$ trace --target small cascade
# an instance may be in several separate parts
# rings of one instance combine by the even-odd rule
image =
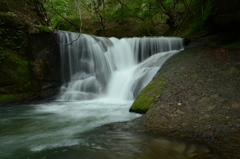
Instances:
[[[71,44],[69,45],[60,45],[62,64],[62,75],[63,85],[61,91],[60,100],[87,100],[101,97],[124,100],[133,100],[143,87],[145,87],[151,80],[163,63],[171,56],[183,48],[183,39],[174,37],[160,37],[128,38],[119,39],[115,38],[109,38],[99,37],[83,34],[79,35],[78,33],[74,33],[61,31],[56,31],[61,44]],[[78,40],[72,43],[71,42],[77,39]]]
[[[159,53],[166,52],[174,50],[179,50],[183,49],[183,43],[181,38],[171,37],[150,37],[152,38],[147,37],[139,38],[140,37],[137,37],[133,38],[129,38],[128,41],[133,49],[135,61],[136,59],[138,63],[143,61],[154,54]]]

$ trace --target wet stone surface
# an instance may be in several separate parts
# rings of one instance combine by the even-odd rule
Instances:
[[[236,50],[224,49],[220,46],[213,44],[201,39],[192,43],[183,51],[175,55],[168,60],[158,72],[155,77],[164,76],[167,80],[167,85],[165,89],[159,92],[159,95],[154,95],[154,101],[150,106],[146,114],[139,118],[125,123],[116,123],[110,124],[103,126],[109,129],[113,129],[131,131],[148,131],[163,134],[167,134],[180,137],[185,137],[207,143],[212,151],[207,156],[199,156],[199,158],[240,158],[240,108],[240,50]]]

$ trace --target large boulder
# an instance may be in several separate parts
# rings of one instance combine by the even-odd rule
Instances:
[[[104,125],[105,128],[129,131],[148,131],[163,134],[167,134],[179,137],[190,137],[201,141],[208,142],[213,152],[204,158],[227,158],[232,155],[240,157],[239,149],[240,142],[239,138],[240,124],[240,81],[240,49],[225,49],[221,46],[215,45],[211,42],[201,39],[192,43],[184,50],[168,59],[156,75],[152,82],[142,90],[131,108],[135,112],[142,113],[146,111],[144,115],[131,121],[121,123],[121,122]]]
[[[218,46],[203,44],[198,47],[191,48],[191,45],[185,50],[170,58],[162,67],[157,74],[154,80],[147,86],[143,90],[138,96],[130,110],[134,108],[135,112],[143,113],[142,111],[142,107],[146,102],[150,108],[145,108],[146,113],[143,117],[144,119],[144,125],[149,127],[151,129],[158,129],[164,132],[183,132],[189,135],[192,134],[216,136],[226,133],[226,129],[230,131],[235,131],[238,127],[240,123],[239,119],[240,103],[240,94],[239,90],[240,86],[240,56],[239,51],[224,49]],[[164,76],[164,90],[162,85]]]

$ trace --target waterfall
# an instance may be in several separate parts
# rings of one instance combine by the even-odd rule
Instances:
[[[154,37],[132,38],[121,38],[123,39],[98,37],[90,35],[82,34],[74,33],[61,31],[57,31],[57,35],[61,44],[71,44],[69,45],[60,45],[62,69],[62,78],[63,84],[61,90],[60,100],[87,100],[101,97],[122,100],[133,100],[143,87],[144,87],[148,84],[159,69],[169,57],[183,49],[183,39],[175,37]],[[71,43],[74,39],[78,39],[75,42]]]

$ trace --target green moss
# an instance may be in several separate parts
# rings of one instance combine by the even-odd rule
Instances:
[[[155,100],[161,96],[161,92],[163,91],[166,86],[167,82],[167,79],[163,76],[159,76],[153,80],[140,92],[130,109],[130,112],[145,113],[146,113],[149,107]]]
[[[13,84],[21,86],[19,87],[24,87],[25,83],[27,83],[32,79],[32,75],[30,70],[29,67],[29,63],[27,59],[27,57],[19,55],[19,52],[17,52],[11,49],[7,49],[5,48],[0,54],[0,63],[1,65],[0,70],[0,74],[2,75],[0,78],[0,84],[1,86],[5,86],[12,85]]]
[[[206,6],[205,10],[204,8],[204,12],[203,17],[205,21],[209,16],[209,15],[214,14],[215,14],[216,10],[213,9],[217,7],[215,6],[216,2],[213,2],[217,0],[208,0]]]
[[[0,0],[0,64],[0,85],[1,89],[0,96],[0,101],[14,100],[19,99],[27,98],[30,96],[40,87],[38,82],[36,82],[33,76],[30,66],[29,62],[31,58],[32,52],[32,46],[27,45],[29,44],[30,33],[38,33],[40,29],[40,31],[50,32],[52,30],[47,27],[40,25],[43,19],[39,13],[37,9],[33,9],[40,5],[39,0],[30,1],[26,1]],[[45,72],[46,72],[50,69],[46,67]]]
[[[4,21],[7,22],[1,25],[0,26],[0,63],[1,65],[0,70],[0,74],[4,75],[0,78],[0,84],[1,86],[13,84],[23,84],[29,81],[31,77],[31,74],[29,68],[27,48],[28,50],[28,36],[29,36],[26,31],[26,27],[21,25],[9,26],[8,27],[8,22]],[[8,16],[14,16],[15,15],[11,12],[7,12]]]
[[[4,95],[0,95],[0,101],[4,101],[16,99],[16,96],[13,94],[6,94]]]
[[[217,44],[222,46],[223,48],[228,49],[240,49],[240,39],[238,35],[239,35],[239,32],[225,32],[227,33],[215,34],[205,37],[206,40],[212,41]]]
[[[224,45],[223,44],[223,48],[228,49],[240,49],[240,40],[236,41],[235,42]]]
[[[80,32],[78,31],[80,30],[75,27],[77,26],[81,23],[79,19],[78,18],[74,18],[69,20],[71,22],[69,23],[65,21],[59,21],[55,23],[57,24],[53,24],[54,28],[58,30],[65,30],[75,32]],[[75,25],[72,25],[73,24]]]
[[[33,94],[29,93],[19,93],[17,94],[0,94],[0,101],[7,101],[16,100],[23,99],[27,98]]]
[[[37,28],[41,31],[50,32],[52,32],[52,28],[51,30],[48,26],[38,25],[37,24]]]
[[[16,17],[14,17],[6,13],[0,13],[0,24],[2,25],[8,23],[12,23]]]

